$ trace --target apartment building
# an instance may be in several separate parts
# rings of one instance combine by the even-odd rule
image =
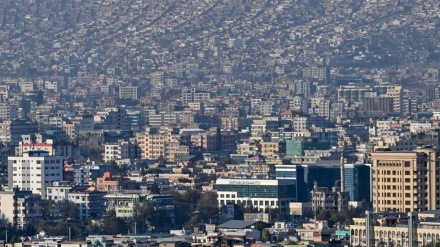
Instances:
[[[27,120],[16,119],[14,120],[5,120],[1,123],[0,124],[0,141],[3,143],[11,143],[16,144],[21,140],[21,136],[24,134],[33,134],[37,132],[38,132],[38,123],[36,122],[27,121]]]
[[[148,127],[144,132],[137,133],[136,137],[142,159],[156,159],[163,158],[167,156],[166,151],[166,144],[172,142],[179,142],[180,137],[178,129],[168,128],[153,128]]]
[[[122,86],[120,87],[119,88],[119,98],[122,99],[130,99],[137,100],[139,97],[139,88],[135,86]]]
[[[433,148],[420,148],[413,151],[378,151],[371,153],[372,167],[372,190],[373,208],[375,212],[387,211],[394,210],[398,212],[418,212],[426,210],[434,210],[440,208],[440,198],[438,195],[440,192],[440,173],[439,160],[440,150]]]
[[[46,187],[57,181],[63,180],[63,156],[50,156],[48,151],[34,150],[36,151],[30,151],[23,153],[23,156],[8,156],[8,186],[20,188],[20,189],[32,191],[32,193],[39,194],[44,199],[46,199]]]
[[[87,220],[89,217],[98,218],[103,216],[105,212],[106,207],[105,206],[105,198],[106,192],[92,191],[86,190],[80,191],[72,191],[68,193],[68,200],[78,205],[79,209],[79,216],[81,220]]]
[[[13,227],[21,228],[21,229],[25,228],[30,224],[39,222],[42,218],[42,208],[40,204],[42,198],[38,195],[32,194],[32,191],[26,190],[21,190],[16,187],[12,188],[6,188],[2,191],[0,191],[0,215],[3,217],[0,221],[1,224],[6,223],[11,223]]]

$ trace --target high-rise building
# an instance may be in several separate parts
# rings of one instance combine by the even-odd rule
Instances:
[[[8,158],[8,186],[20,188],[19,189],[33,191],[31,193],[40,194],[44,200],[46,197],[46,186],[52,185],[53,182],[63,180],[63,156],[49,156],[49,152],[45,151],[37,150],[35,151],[30,151],[23,153],[23,156],[16,156],[18,157],[10,156]]]
[[[350,201],[364,201],[369,203],[371,198],[370,194],[371,190],[370,188],[371,182],[371,169],[370,165],[366,164],[344,164],[344,171],[343,173],[344,177],[343,181],[344,187],[344,191],[348,192],[350,197]]]
[[[420,148],[413,151],[402,151],[398,152],[386,151],[378,151],[371,153],[372,167],[372,190],[373,208],[375,212],[387,211],[394,210],[400,212],[418,212],[426,210],[433,210],[440,209],[440,198],[438,195],[440,192],[440,173],[439,160],[440,150],[433,148]]]

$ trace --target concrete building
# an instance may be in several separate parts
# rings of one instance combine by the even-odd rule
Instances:
[[[68,200],[68,193],[73,190],[73,187],[69,181],[56,181],[58,182],[53,182],[52,185],[46,187],[46,197],[47,199],[58,203],[58,202],[62,202]]]
[[[420,148],[413,151],[403,151],[399,152],[387,151],[378,151],[371,153],[373,175],[372,182],[372,190],[373,208],[375,212],[394,210],[400,212],[418,212],[426,210],[434,210],[440,208],[440,199],[438,196],[440,184],[440,167],[438,167],[440,150],[432,148]]]
[[[0,124],[0,141],[4,143],[11,143],[16,144],[21,140],[21,136],[25,134],[33,134],[38,132],[38,123],[36,122],[27,121],[27,120],[16,119],[14,120],[6,120],[1,123]]]
[[[15,105],[11,105],[7,103],[1,103],[0,106],[0,119],[3,120],[12,120],[17,118],[17,108]]]
[[[119,88],[119,98],[122,99],[130,99],[137,100],[139,97],[139,88],[135,86],[122,86],[120,87]]]
[[[42,208],[40,204],[42,198],[38,195],[32,194],[32,191],[25,190],[21,190],[16,187],[14,188],[6,188],[2,191],[0,191],[0,222],[3,226],[4,223],[11,223],[13,227],[22,228],[20,229],[26,228],[30,224],[38,223],[42,218]]]
[[[133,218],[135,215],[135,208],[144,198],[143,198],[138,194],[115,193],[111,193],[104,196],[106,201],[106,209],[107,211],[111,210],[115,210],[116,213],[116,217],[123,218]]]
[[[148,128],[143,132],[137,133],[136,137],[139,147],[141,154],[141,159],[157,159],[166,157],[166,144],[172,142],[178,142],[180,138],[178,129],[166,128]]]
[[[85,191],[72,191],[68,193],[68,199],[69,201],[78,205],[80,214],[79,216],[81,220],[86,220],[91,217],[95,218],[99,218],[103,216],[105,212],[105,201],[104,197],[106,194],[106,192],[83,190]]]
[[[128,141],[121,141],[123,142],[115,143],[111,143],[105,144],[104,153],[103,158],[104,162],[110,162],[123,159],[132,159],[137,158],[136,155],[137,153],[135,149],[135,145],[132,142]]]
[[[252,178],[220,178],[216,180],[218,199],[219,206],[225,205],[229,203],[252,205],[260,211],[263,212],[267,209],[274,208],[279,208],[281,213],[289,213],[289,202],[296,202],[296,185],[295,181],[291,180],[261,179]]]
[[[404,247],[421,246],[426,246],[429,244],[436,244],[440,243],[440,223],[437,219],[431,218],[415,223],[416,227],[416,232],[414,233],[414,240],[412,240],[411,232],[412,232],[409,216],[397,214],[393,215],[392,214],[379,217],[377,217],[373,220],[374,228],[372,233],[371,246],[400,246]],[[367,235],[366,218],[354,218],[354,224],[350,225],[350,242],[351,246],[367,246]]]
[[[311,199],[312,211],[316,213],[322,210],[326,210],[327,209],[340,212],[345,211],[348,209],[349,196],[348,192],[343,191],[339,185],[334,186],[331,191],[326,187],[319,187],[316,181],[313,189],[311,192]]]
[[[36,194],[40,194],[44,200],[46,197],[46,187],[51,185],[54,182],[63,180],[63,156],[50,156],[48,151],[29,151],[18,157],[10,156],[8,158],[8,187],[16,187],[25,190],[29,190]]]

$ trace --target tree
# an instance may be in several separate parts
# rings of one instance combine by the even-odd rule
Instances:
[[[102,221],[102,229],[104,233],[105,234],[112,235],[126,233],[127,231],[124,220],[116,217],[116,213],[114,210],[109,212],[109,216],[105,217]]]
[[[217,193],[213,192],[206,192],[202,194],[200,199],[197,205],[196,211],[198,212],[198,219],[200,222],[204,222],[204,223],[218,220],[219,215],[219,211],[217,199]]]
[[[63,214],[64,218],[78,219],[80,214],[79,207],[75,203],[68,201],[66,201],[59,204],[61,213]]]
[[[151,193],[154,194],[160,194],[160,189],[157,183],[155,182],[154,182],[151,189]]]
[[[160,209],[156,211],[155,212],[151,220],[151,224],[153,225],[155,230],[166,230],[171,229],[172,222],[166,209]]]
[[[263,228],[261,240],[264,241],[269,241],[270,239],[270,235],[268,230],[264,229]]]
[[[196,190],[189,190],[183,193],[180,193],[176,191],[172,191],[171,193],[173,196],[173,201],[175,208],[175,223],[177,226],[181,226],[188,222],[193,215],[193,211],[194,212],[200,197],[200,192]]]
[[[436,243],[430,242],[432,243],[429,243],[423,246],[424,247],[440,247],[440,243]]]

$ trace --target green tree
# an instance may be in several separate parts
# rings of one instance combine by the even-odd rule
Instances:
[[[154,182],[151,189],[151,194],[160,194],[160,189],[157,183],[155,182]]]
[[[168,230],[172,228],[172,222],[166,209],[160,209],[156,211],[155,212],[151,220],[151,224],[153,225],[155,230]]]
[[[270,234],[268,230],[264,229],[263,229],[261,237],[262,242],[263,241],[269,241],[270,239]]]
[[[215,192],[206,192],[201,195],[201,197],[197,205],[196,212],[198,212],[198,220],[205,223],[208,222],[217,221],[219,216],[219,211],[217,199],[217,193]]]
[[[79,219],[80,213],[78,205],[75,204],[75,203],[68,201],[66,201],[59,204],[59,208],[61,212],[65,219],[69,218],[74,219]]]
[[[196,190],[189,190],[182,193],[177,191],[173,191],[172,190],[171,195],[173,195],[173,201],[175,208],[175,222],[176,226],[181,226],[188,222],[191,217],[192,217],[194,213],[200,197],[200,192]]]
[[[423,246],[424,247],[440,247],[440,243],[436,243],[430,242],[432,243],[429,243]]]
[[[126,225],[124,220],[116,217],[116,213],[114,210],[109,212],[109,216],[105,217],[102,221],[102,229],[104,233],[104,234],[113,235],[118,234],[127,233]]]

